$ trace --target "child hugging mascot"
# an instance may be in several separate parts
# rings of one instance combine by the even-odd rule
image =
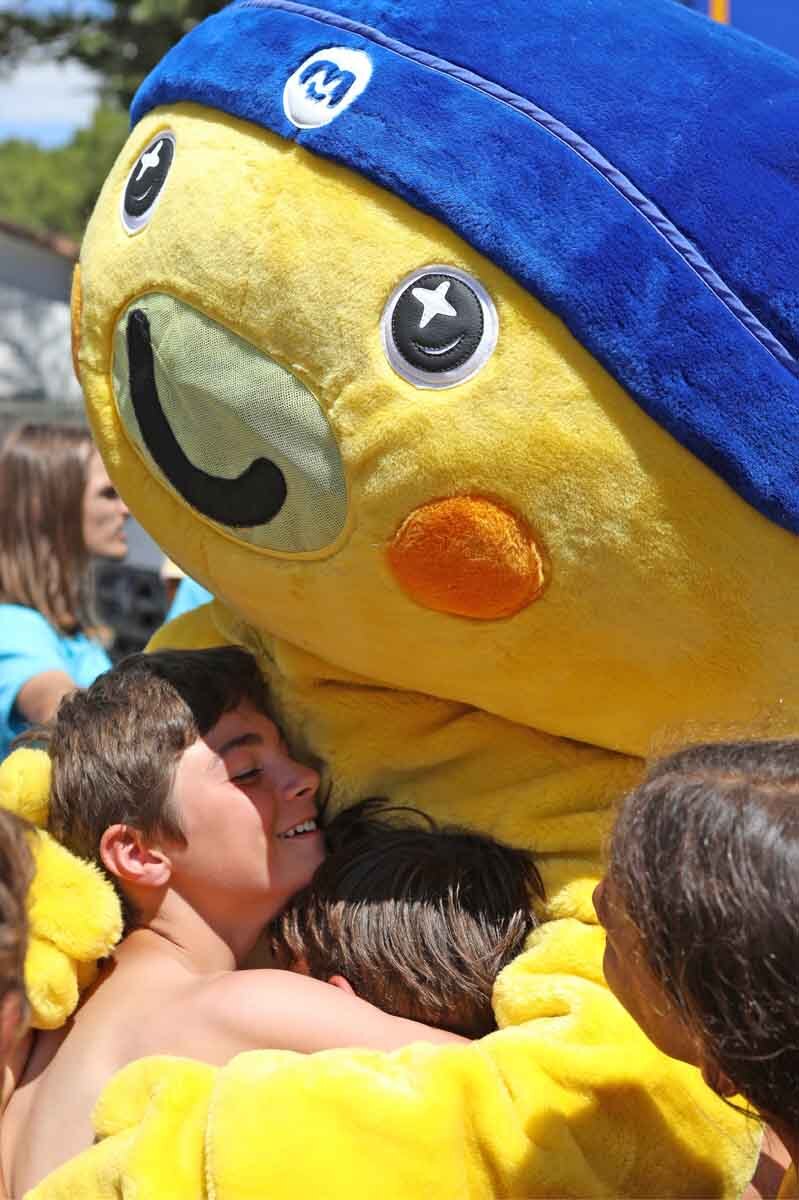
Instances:
[[[135,97],[130,137],[106,183],[85,238],[73,294],[75,356],[94,433],[120,493],[165,551],[217,598],[159,633],[162,647],[243,643],[258,655],[293,745],[328,764],[335,807],[377,793],[535,849],[547,889],[546,920],[495,986],[498,1032],[467,1047],[414,1046],[392,1054],[250,1052],[218,1070],[181,1060],[143,1060],[111,1082],[96,1112],[98,1144],[46,1180],[36,1197],[329,1198],[736,1197],[750,1176],[758,1144],[752,1125],[706,1090],[698,1072],[659,1055],[605,988],[592,896],[612,804],[637,778],[643,756],[670,738],[742,731],[799,733],[799,168],[796,151],[799,65],[668,0],[324,0],[323,8],[287,0],[239,0],[194,29],[157,67]]]

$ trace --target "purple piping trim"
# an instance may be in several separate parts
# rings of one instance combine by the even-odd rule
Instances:
[[[527,99],[466,69],[417,49],[346,17],[291,0],[239,0],[234,8],[269,8],[286,11],[359,36],[408,60],[457,80],[498,101],[529,118],[574,152],[603,177],[664,239],[749,333],[756,338],[773,357],[794,374],[799,373],[799,365],[791,354],[732,290],[711,265],[663,212],[597,150],[559,120]]]

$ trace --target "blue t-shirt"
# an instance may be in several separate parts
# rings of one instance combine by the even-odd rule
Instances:
[[[198,583],[189,577],[184,577],[179,583],[172,603],[165,617],[165,623],[170,621],[199,606],[213,601],[213,595]]]
[[[16,707],[16,698],[22,686],[35,676],[47,671],[62,670],[70,676],[78,687],[85,688],[112,665],[105,649],[82,632],[71,635],[60,633],[35,609],[13,604],[0,604],[0,761],[7,755],[12,739],[27,728],[28,724]]]

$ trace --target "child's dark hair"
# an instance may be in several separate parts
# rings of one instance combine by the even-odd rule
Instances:
[[[611,840],[609,877],[639,933],[644,961],[701,1041],[711,1065],[722,1071],[758,1110],[799,1127],[799,740],[699,744],[658,761],[621,809]]]
[[[33,857],[29,846],[30,826],[10,812],[0,809],[0,1001],[10,992],[18,992],[24,1000],[25,993],[24,972],[28,926],[26,908],[26,895],[34,873]]]
[[[388,1012],[477,1038],[496,1028],[490,999],[497,973],[520,952],[536,920],[532,912],[533,898],[543,899],[543,885],[531,853],[460,828],[438,827],[432,819],[414,810],[389,807],[386,802],[372,798],[339,813],[327,826],[329,855],[317,870],[310,885],[297,895],[273,927],[273,944],[278,962],[286,968],[303,961],[313,977],[324,979],[341,974],[361,997]]]

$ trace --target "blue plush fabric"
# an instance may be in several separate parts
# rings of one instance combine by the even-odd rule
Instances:
[[[648,413],[767,517],[799,533],[799,140],[799,64],[667,0],[425,0],[329,0],[323,11],[287,0],[244,0],[206,20],[173,49],[143,84],[133,104],[133,120],[159,105],[187,99],[252,121],[362,173],[448,224],[547,304]],[[373,75],[363,95],[327,126],[298,131],[283,112],[283,85],[308,55],[331,45],[365,49],[373,64]]]

